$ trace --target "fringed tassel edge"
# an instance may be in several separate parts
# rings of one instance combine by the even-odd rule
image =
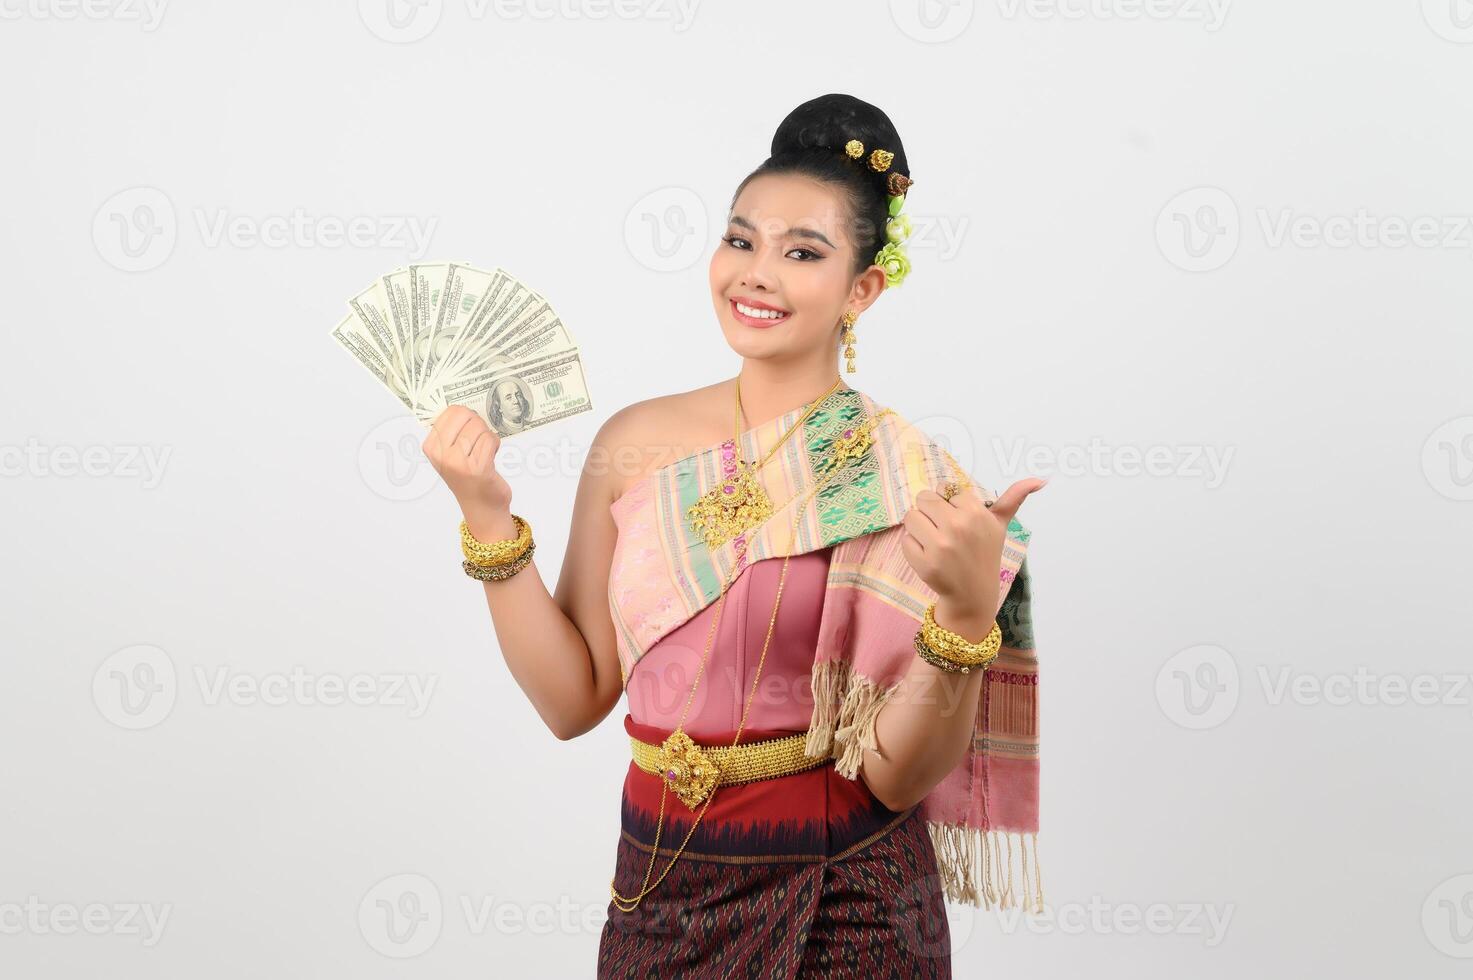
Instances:
[[[1021,908],[1027,913],[1040,914],[1045,910],[1036,833],[984,831],[962,824],[927,821],[927,826],[935,851],[945,899],[953,903],[991,909]],[[1019,888],[1015,892],[1015,866]]]
[[[1036,834],[995,830],[983,831],[963,823],[926,822],[936,855],[946,901],[990,909],[1023,908],[1025,912],[1041,914],[1044,902]],[[878,714],[899,684],[887,689],[855,674],[842,662],[832,661],[816,664],[812,679],[815,704],[804,752],[811,757],[835,757],[835,771],[849,779],[857,778],[864,750],[877,751],[875,726]],[[1014,886],[1016,865],[1018,890]]]
[[[878,751],[875,729],[879,713],[900,683],[884,689],[867,678],[853,674],[847,665],[836,661],[817,663],[812,679],[815,704],[804,752],[811,757],[834,757],[836,771],[846,778],[857,779],[864,751]]]

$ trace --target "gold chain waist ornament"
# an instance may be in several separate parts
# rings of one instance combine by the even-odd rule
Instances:
[[[708,548],[714,549],[742,533],[765,522],[773,513],[773,502],[758,478],[759,472],[793,433],[801,429],[822,402],[841,387],[842,379],[837,379],[832,387],[811,404],[804,413],[777,441],[759,461],[747,462],[742,459],[740,441],[742,408],[739,375],[736,380],[734,432],[731,448],[723,450],[723,479],[687,509],[687,520],[704,538]]]
[[[662,778],[689,808],[694,809],[718,786],[735,785],[799,773],[823,765],[827,759],[805,755],[806,733],[775,738],[743,745],[704,747],[697,746],[683,731],[660,744],[651,744],[631,736],[632,760],[644,771]]]
[[[742,565],[734,562],[732,573],[723,582],[702,652],[700,664],[680,720],[673,732],[661,744],[653,760],[662,784],[660,812],[649,864],[638,895],[621,896],[611,878],[610,889],[613,905],[622,912],[633,912],[647,895],[660,885],[679,859],[709,807],[725,777],[721,765],[713,755],[718,747],[706,751],[684,732],[683,726],[703,674],[727,594]],[[784,510],[802,496],[793,521],[766,636],[736,735],[729,749],[736,749],[758,686],[782,597],[794,540],[808,498],[816,494],[846,461],[862,456],[871,445],[873,428],[892,410],[883,409],[844,432],[825,461],[823,471],[810,489],[783,504]],[[680,789],[690,789],[687,805],[701,807],[680,845],[654,883],[650,883],[663,829],[666,804],[673,783]],[[696,800],[695,786],[701,786],[701,798]],[[672,768],[676,773],[674,780],[668,775]],[[733,770],[731,776],[741,775],[741,771]],[[806,733],[798,737],[806,743]],[[818,765],[829,760],[818,759]]]

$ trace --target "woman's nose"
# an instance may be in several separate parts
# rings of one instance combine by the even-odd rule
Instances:
[[[762,252],[754,252],[751,259],[743,271],[742,277],[742,286],[750,288],[761,288],[771,291],[775,285],[775,277],[772,271],[772,259]]]

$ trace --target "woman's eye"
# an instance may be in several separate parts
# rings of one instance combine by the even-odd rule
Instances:
[[[799,261],[814,261],[824,257],[821,253],[805,248],[798,248],[790,250],[787,254],[799,256]],[[750,250],[751,246],[749,241],[737,235],[731,234],[723,236],[722,241],[733,247],[745,250]]]

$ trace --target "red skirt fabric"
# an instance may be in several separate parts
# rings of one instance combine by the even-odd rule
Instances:
[[[950,978],[951,942],[934,849],[919,807],[898,814],[879,803],[863,782],[838,776],[831,762],[803,773],[719,789],[678,859],[660,884],[630,913],[610,902],[599,948],[597,977],[637,980],[660,978],[795,977]],[[671,793],[664,795],[665,820],[650,871],[664,782],[630,763],[621,807],[622,829],[616,853],[614,884],[621,896],[638,895],[644,883],[659,880],[698,815]],[[670,733],[626,718],[627,733],[656,744]],[[744,730],[742,744],[791,734]],[[735,732],[723,739],[702,739],[702,744],[730,744]]]

